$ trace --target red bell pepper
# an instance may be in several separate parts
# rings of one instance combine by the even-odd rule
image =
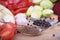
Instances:
[[[15,16],[17,13],[23,12],[22,13],[26,12],[28,8],[20,8],[14,11],[13,9],[12,12]]]
[[[27,8],[32,5],[33,5],[32,0],[1,0],[0,3],[7,7],[8,8],[12,11],[14,15],[17,13],[22,12],[26,12]],[[16,10],[16,11],[15,12],[15,10]]]

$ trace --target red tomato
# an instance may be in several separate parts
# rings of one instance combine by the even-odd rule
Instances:
[[[0,27],[3,29],[7,28],[8,29],[15,29],[16,31],[17,27],[16,24],[9,22],[4,24]]]
[[[0,33],[0,38],[1,36],[2,40],[10,40],[14,37],[17,27],[14,23],[9,22],[4,24],[0,27],[2,29]]]
[[[1,25],[0,28],[0,34],[2,30],[2,29]]]
[[[10,40],[14,37],[15,33],[16,32],[12,29],[6,29],[2,30],[2,31],[0,35],[2,39],[3,40]]]

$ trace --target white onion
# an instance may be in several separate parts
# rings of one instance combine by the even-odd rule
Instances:
[[[28,20],[26,18],[25,14],[18,14],[15,16],[16,20],[15,18],[17,25],[27,25],[28,24]]]

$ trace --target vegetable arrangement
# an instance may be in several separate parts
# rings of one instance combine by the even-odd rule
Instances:
[[[39,35],[41,33],[42,30],[41,30],[41,28],[44,28],[44,27],[47,28],[53,25],[58,22],[58,19],[60,21],[60,16],[59,16],[60,14],[59,14],[60,13],[60,8],[59,7],[60,7],[60,4],[59,3],[60,3],[60,1],[59,0],[0,0],[0,36],[2,38],[2,40],[12,40],[13,37],[13,38],[16,32],[17,31],[21,32],[22,33],[30,34],[30,35]],[[29,29],[29,28],[31,28]],[[30,30],[30,29],[32,29]],[[36,31],[36,30],[38,30]],[[34,33],[34,32],[36,32]],[[57,15],[56,15],[57,14]],[[58,15],[58,16],[57,15]],[[47,26],[46,25],[47,25]],[[19,29],[19,30],[18,30]],[[33,30],[33,31],[32,30]],[[36,34],[35,34],[36,33]]]

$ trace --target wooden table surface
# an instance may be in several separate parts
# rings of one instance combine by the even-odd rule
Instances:
[[[21,34],[16,34],[16,35],[13,40],[60,40],[60,38],[56,37],[58,34],[60,34],[60,26],[56,26],[52,28],[50,28],[46,30],[39,36],[32,37],[23,35]],[[54,33],[56,36],[54,38],[53,35]]]

